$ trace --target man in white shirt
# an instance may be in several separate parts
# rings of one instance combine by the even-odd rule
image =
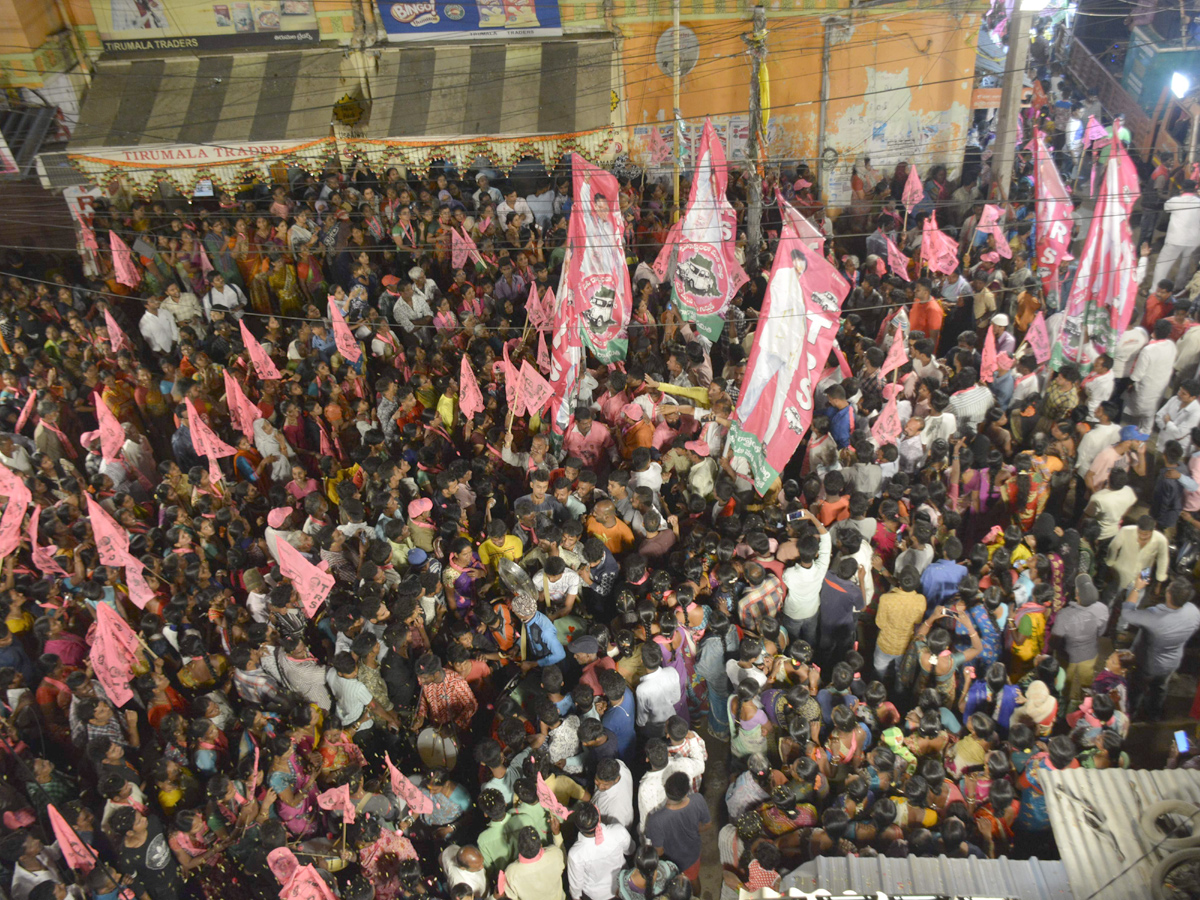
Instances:
[[[1126,412],[1141,431],[1149,431],[1152,427],[1155,414],[1161,400],[1169,385],[1176,355],[1176,344],[1169,339],[1172,326],[1170,320],[1161,319],[1154,323],[1154,338],[1140,352],[1130,377],[1132,384],[1125,403]]]
[[[146,302],[146,310],[139,322],[139,330],[153,351],[160,354],[169,354],[179,338],[178,327],[173,314],[161,308],[160,298],[151,296]]]
[[[703,777],[705,763],[686,756],[670,757],[667,742],[661,739],[653,739],[647,743],[646,752],[648,771],[643,775],[638,787],[637,802],[640,829],[644,830],[646,820],[651,813],[666,805],[665,783],[668,777],[676,772],[683,772],[691,781]]]
[[[245,294],[237,285],[228,284],[219,272],[213,272],[209,274],[210,288],[203,298],[203,307],[206,319],[211,321],[213,309],[217,309],[240,320],[242,314],[241,310],[246,306],[247,302]]]
[[[675,707],[681,700],[681,689],[678,676],[674,668],[663,667],[663,655],[661,646],[654,642],[646,642],[641,649],[642,662],[647,671],[636,688],[636,714],[635,723],[640,733],[654,737],[662,736],[666,721],[675,713]]]
[[[407,283],[401,287],[399,296],[393,305],[392,312],[393,320],[406,332],[414,332],[417,327],[432,324],[433,314],[431,309],[424,299],[417,297],[412,283]]]
[[[1155,417],[1155,424],[1159,432],[1158,445],[1160,449],[1169,440],[1179,441],[1186,451],[1190,446],[1190,436],[1193,428],[1200,424],[1200,402],[1197,398],[1200,393],[1200,383],[1192,379],[1187,379],[1180,383],[1176,393],[1159,410]]]
[[[634,790],[634,780],[626,764],[618,758],[605,758],[597,763],[592,801],[601,815],[601,820],[606,828],[611,824],[618,824],[632,831],[634,820],[633,798]]]
[[[1147,330],[1139,325],[1126,331],[1119,340],[1113,355],[1113,373],[1117,380],[1126,379],[1130,377],[1139,354],[1149,341],[1149,334]]]
[[[831,556],[831,538],[824,526],[806,509],[802,516],[816,527],[818,536],[801,538],[798,545],[798,558],[796,563],[784,570],[782,581],[789,591],[778,616],[781,625],[785,627],[793,640],[802,639],[816,646],[820,594]]]
[[[508,225],[508,214],[515,212],[524,216],[524,224],[528,225],[533,219],[533,214],[527,201],[519,196],[515,188],[509,188],[502,201],[497,204],[496,210],[498,222],[502,227]]]
[[[1181,194],[1166,201],[1163,208],[1166,213],[1170,214],[1165,243],[1156,263],[1153,280],[1155,284],[1176,274],[1174,282],[1180,285],[1188,283],[1195,265],[1197,254],[1200,249],[1200,197],[1196,192],[1196,183],[1190,179],[1183,181]]]
[[[1119,405],[1113,401],[1103,401],[1096,409],[1097,424],[1093,425],[1080,439],[1076,453],[1076,520],[1086,504],[1087,492],[1084,480],[1097,455],[1106,448],[1114,446],[1120,439],[1121,427],[1115,420],[1119,416],[1120,410]]]
[[[488,896],[487,877],[483,857],[476,846],[461,846],[452,843],[443,850],[440,857],[441,865],[446,876],[447,886],[453,893],[453,888],[459,884],[466,884],[470,886],[475,897],[482,898]]]
[[[197,330],[198,334],[203,335],[203,310],[197,297],[192,292],[182,292],[177,284],[171,283],[165,287],[165,296],[161,302],[162,309],[170,313],[175,320],[177,325],[190,325]]]
[[[1081,386],[1087,407],[1089,419],[1095,419],[1099,405],[1103,402],[1111,398],[1114,388],[1115,376],[1112,370],[1113,361],[1111,357],[1106,354],[1102,354],[1094,360],[1092,372],[1083,379]]]
[[[617,894],[617,880],[628,856],[634,849],[633,838],[623,825],[617,824],[604,825],[599,838],[596,833],[601,821],[599,812],[592,803],[584,803],[573,812],[578,835],[566,858],[570,900],[612,900]]]

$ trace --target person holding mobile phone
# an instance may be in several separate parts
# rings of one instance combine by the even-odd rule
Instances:
[[[1166,588],[1164,603],[1139,610],[1138,598],[1148,584],[1140,574],[1124,599],[1118,627],[1137,626],[1139,631],[1132,648],[1138,663],[1131,688],[1131,704],[1134,717],[1156,722],[1162,716],[1169,680],[1182,662],[1184,645],[1200,627],[1200,610],[1193,601],[1195,591],[1189,581],[1183,578],[1174,579]]]

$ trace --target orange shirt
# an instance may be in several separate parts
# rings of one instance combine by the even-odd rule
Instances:
[[[921,331],[927,335],[931,335],[940,332],[944,319],[945,314],[940,303],[935,298],[923,301],[917,301],[912,304],[909,315],[910,329],[914,331]]]
[[[619,450],[621,457],[625,460],[629,460],[634,450],[639,447],[652,448],[654,426],[644,418],[635,423],[623,434]]]
[[[586,528],[587,533],[597,536],[614,555],[618,555],[632,548],[634,544],[634,536],[628,525],[618,517],[612,527],[605,527],[594,517],[588,517]]]

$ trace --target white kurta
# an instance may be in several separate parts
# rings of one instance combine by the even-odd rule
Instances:
[[[1134,387],[1132,395],[1127,405],[1130,414],[1136,417],[1143,428],[1149,426],[1169,385],[1177,352],[1175,343],[1168,339],[1149,342],[1139,353],[1131,375]]]

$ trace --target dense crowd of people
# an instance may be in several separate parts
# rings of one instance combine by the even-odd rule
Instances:
[[[1,290],[0,460],[32,497],[2,568],[0,856],[12,900],[229,900],[287,892],[315,865],[324,889],[346,900],[509,897],[513,900],[687,900],[699,892],[705,831],[717,828],[722,896],[779,885],[788,872],[819,855],[1045,856],[1052,845],[1043,780],[1048,769],[1126,767],[1130,720],[1162,716],[1168,683],[1200,621],[1191,583],[1200,508],[1200,312],[1185,295],[1195,253],[1162,257],[1130,331],[1085,374],[1071,362],[1052,370],[1023,339],[1039,312],[1053,324],[1061,305],[1031,268],[1033,204],[1018,188],[1003,225],[1011,260],[978,224],[980,178],[953,181],[934,165],[915,209],[898,207],[908,172],[882,177],[864,159],[856,169],[854,202],[834,231],[802,166],[768,177],[826,233],[828,253],[851,285],[837,339],[852,374],[833,366],[820,387],[810,434],[781,479],[760,497],[727,437],[767,283],[781,212],[768,202],[765,247],[739,251],[752,273],[713,342],[682,318],[652,267],[669,225],[671,201],[662,183],[625,176],[619,197],[635,291],[626,362],[583,371],[566,435],[554,435],[542,415],[512,415],[504,359],[537,365],[542,334],[527,319],[529,299],[557,286],[571,201],[569,178],[542,180],[528,196],[444,171],[420,183],[356,168],[222,196],[211,208],[172,207],[119,192],[95,207],[95,279],[30,258],[14,261]],[[929,211],[960,238],[960,268],[950,277],[890,270],[885,238],[909,247]],[[126,703],[114,702],[94,669],[97,621],[106,606],[139,637]],[[1200,244],[1196,186],[1163,166],[1166,247]],[[131,595],[125,568],[102,564],[92,503],[116,520],[153,596]],[[334,578],[333,591],[310,616],[279,546],[284,543]],[[215,462],[201,454],[189,407],[236,453]],[[469,418],[460,411],[460,361],[468,359],[485,407]],[[888,444],[871,436],[892,383],[902,432]],[[140,284],[129,288],[107,245],[110,228],[132,248]],[[333,337],[333,305],[352,329],[363,356],[349,363]],[[119,454],[105,451],[98,411],[117,418],[125,434]],[[95,862],[80,866],[50,815],[59,813]],[[996,377],[980,381],[981,351],[990,330],[998,351]],[[479,248],[464,267],[452,266],[455,229]],[[277,366],[279,378],[261,377],[246,332]],[[880,371],[897,341],[907,361],[884,380]],[[732,178],[731,200],[744,213],[744,178]],[[233,384],[255,408],[247,426]],[[711,807],[703,789],[728,785]]]

